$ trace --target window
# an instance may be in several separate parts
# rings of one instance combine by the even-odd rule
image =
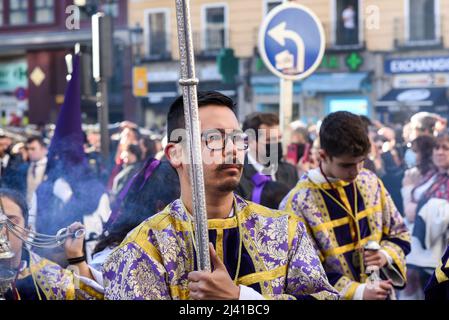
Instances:
[[[279,5],[283,3],[283,1],[281,0],[264,0],[264,16],[266,15],[273,9]]]
[[[428,41],[432,41],[437,39],[436,30],[436,12],[435,0],[409,0],[409,41],[413,42]]]
[[[163,9],[159,10],[153,10],[148,13],[147,18],[146,32],[148,53],[150,57],[160,57],[168,55],[169,50],[168,42],[169,44],[168,27],[168,18],[169,14],[168,9]]]
[[[1,27],[4,23],[3,18],[4,11],[3,6],[3,1],[0,0],[0,25]]]
[[[349,45],[359,45],[359,19],[358,15],[359,9],[359,5],[358,0],[336,0],[336,7],[335,44],[338,45],[348,46]]]
[[[115,18],[119,17],[119,4],[117,0],[109,0],[111,1],[106,1],[108,2],[104,4],[103,3],[101,7],[103,12]]]
[[[214,53],[227,46],[226,39],[226,8],[222,5],[217,6],[210,6],[204,7],[203,16],[203,29],[204,27],[203,36],[203,47],[205,51],[214,52]]]
[[[23,25],[28,24],[28,0],[10,0],[9,3],[9,24],[12,25]]]
[[[54,22],[55,17],[54,14],[54,0],[35,0],[34,3],[34,22],[37,23],[50,23]]]

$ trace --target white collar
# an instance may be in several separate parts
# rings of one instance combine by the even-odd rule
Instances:
[[[10,158],[10,156],[7,152],[1,159],[0,157],[0,161],[5,164],[7,164]]]
[[[322,183],[327,183],[326,179],[319,168],[316,168],[309,170],[307,174],[308,176],[313,182],[321,184]],[[327,179],[332,183],[340,181],[340,179],[327,177],[329,178]]]
[[[259,163],[257,161],[249,152],[248,155],[248,161],[255,169],[258,173],[263,173],[265,167]]]
[[[187,209],[182,200],[183,199],[180,199],[182,204],[183,209],[186,213],[186,214],[192,218],[193,218],[193,214],[190,213]],[[234,207],[236,206],[233,205],[229,214],[227,218],[225,218],[225,219],[234,217],[235,213]],[[209,218],[208,219],[209,221]]]
[[[33,162],[37,165],[46,165],[48,161],[48,159],[46,156],[40,160]]]
[[[249,152],[248,154],[248,161],[255,169],[258,173],[263,175],[270,176],[273,181],[276,181],[276,171],[278,170],[273,170],[273,166],[268,167],[268,168],[257,162],[257,160],[253,158]]]

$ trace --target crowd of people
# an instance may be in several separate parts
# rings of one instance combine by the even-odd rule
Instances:
[[[149,134],[132,122],[123,122],[111,132],[111,159],[101,158],[99,131],[85,130],[81,156],[74,145],[56,144],[52,130],[25,134],[4,130],[0,135],[0,199],[2,210],[15,224],[47,234],[56,234],[61,228],[69,226],[70,233],[85,228],[85,238],[69,238],[60,249],[37,249],[28,247],[12,236],[11,245],[16,254],[12,266],[21,274],[5,294],[6,299],[333,299],[368,300],[440,298],[447,294],[449,222],[449,136],[446,118],[427,112],[416,113],[407,124],[390,126],[346,112],[335,112],[316,124],[306,125],[297,121],[291,124],[290,142],[284,141],[277,114],[253,112],[239,124],[232,100],[218,92],[200,92],[198,98],[203,154],[202,152],[212,271],[197,271],[196,248],[194,233],[192,188],[189,177],[189,164],[185,162],[185,140],[174,138],[175,131],[185,128],[182,98],[177,98],[169,109],[166,132],[159,134]],[[55,157],[55,145],[64,150]]]

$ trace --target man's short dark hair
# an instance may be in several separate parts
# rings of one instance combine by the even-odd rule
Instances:
[[[167,133],[168,141],[173,142],[180,142],[178,141],[171,141],[171,137],[173,132],[178,129],[185,129],[184,107],[183,100],[183,96],[179,96],[172,104],[169,111],[167,118]],[[197,93],[198,101],[198,106],[199,108],[211,105],[221,106],[229,108],[236,115],[235,105],[232,99],[218,92],[214,91],[200,91]]]
[[[42,148],[43,147],[46,147],[46,145],[43,138],[39,136],[32,136],[27,139],[26,144],[32,144],[30,143],[36,142],[40,144]]]
[[[129,144],[127,148],[127,152],[131,153],[135,155],[137,159],[137,161],[141,161],[142,155],[142,154],[141,150],[139,146],[135,144]]]
[[[250,129],[254,130],[256,133],[258,129],[259,130],[262,125],[270,126],[279,125],[279,118],[277,114],[273,113],[267,113],[257,112],[249,115],[245,118],[243,125],[243,131]]]
[[[140,132],[138,128],[129,128],[129,131],[134,133],[135,136],[138,141],[141,137],[141,136]]]
[[[339,112],[332,113],[323,120],[320,129],[320,144],[322,149],[331,157],[338,157],[344,155],[349,155],[353,157],[358,157],[367,155],[370,150],[371,146],[366,130],[366,128],[361,118],[357,115],[351,113],[349,112],[341,111]]]
[[[366,132],[370,133],[369,132],[369,130],[372,125],[373,127],[373,124],[371,120],[372,119],[370,119],[366,116],[365,115],[361,115],[360,117],[362,121],[363,125],[364,124]]]

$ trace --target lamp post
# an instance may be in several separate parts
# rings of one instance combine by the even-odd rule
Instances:
[[[85,12],[88,16],[92,16],[93,15],[97,12],[99,5],[99,0],[74,0],[74,5],[78,6],[81,10]]]
[[[100,126],[101,142],[101,153],[106,162],[109,157],[109,152],[110,140],[108,128],[109,120],[109,105],[108,92],[109,94],[108,81],[112,77],[113,61],[113,41],[113,26],[112,17],[105,13],[100,12],[102,0],[74,0],[74,5],[78,6],[87,16],[91,17],[92,25],[92,74],[97,86],[96,100],[98,121]]]
[[[109,159],[109,148],[110,140],[108,128],[109,120],[109,81],[113,74],[113,53],[114,49],[113,40],[113,28],[112,17],[100,12],[98,12],[92,16],[92,41],[93,63],[93,76],[97,84],[97,102],[98,120],[100,125],[101,141],[101,152],[104,159]]]
[[[141,51],[141,47],[143,43],[143,28],[139,25],[141,24],[137,22],[134,28],[129,28],[130,34],[133,57],[133,60],[135,65],[140,65],[141,63],[142,56]],[[134,54],[134,48],[136,49]]]
[[[129,29],[130,39],[131,52],[133,64],[133,71],[135,67],[141,66],[142,62],[142,58],[141,47],[143,43],[143,33],[144,33],[143,29],[137,21],[135,27]],[[135,96],[137,105],[136,116],[138,124],[142,126],[144,125],[143,108],[143,101],[142,96]],[[146,80],[144,85],[147,85]],[[133,76],[134,78],[134,71]]]

